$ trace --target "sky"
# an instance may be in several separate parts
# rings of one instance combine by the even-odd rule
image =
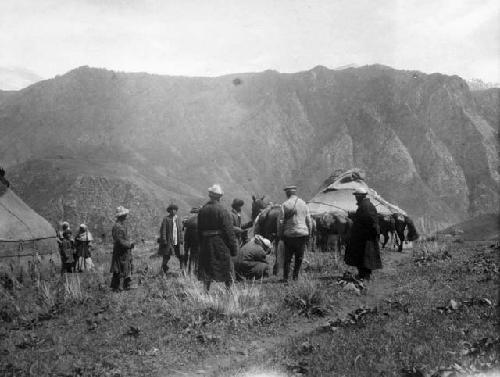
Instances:
[[[346,65],[382,64],[397,68],[458,75],[466,79],[477,78],[487,82],[500,82],[500,1],[494,0],[174,0],[0,0],[0,68],[26,70],[47,79],[84,65],[128,72],[145,72],[171,75],[212,76],[241,72],[255,72],[272,69],[282,72],[296,72],[310,69],[318,65],[334,68]]]

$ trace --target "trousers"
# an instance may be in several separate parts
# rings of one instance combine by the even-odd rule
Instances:
[[[301,237],[284,237],[283,241],[284,241],[285,256],[283,278],[285,281],[288,280],[289,275],[289,271],[291,263],[292,257],[294,258],[293,280],[297,280],[298,276],[301,266],[304,254],[307,244],[308,240],[308,236],[303,236]]]

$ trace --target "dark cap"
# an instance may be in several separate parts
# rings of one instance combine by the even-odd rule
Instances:
[[[169,212],[173,210],[178,210],[178,206],[175,204],[170,204],[167,208],[167,212]]]
[[[233,201],[231,206],[234,208],[242,207],[244,205],[244,201],[240,199],[236,198]]]
[[[284,189],[284,191],[295,191],[297,190],[297,186],[293,185],[288,185],[290,186],[286,186]]]

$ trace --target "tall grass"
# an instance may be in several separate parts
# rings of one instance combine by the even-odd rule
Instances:
[[[54,307],[56,305],[57,301],[57,293],[52,288],[48,282],[44,281],[39,281],[38,286],[39,299],[43,305],[50,309]]]
[[[83,303],[87,298],[87,294],[82,289],[80,278],[79,274],[65,274],[64,289],[64,302]]]
[[[179,277],[175,292],[173,306],[183,311],[190,312],[209,313],[216,317],[238,318],[250,316],[259,314],[269,310],[273,304],[268,299],[263,291],[261,283],[257,281],[245,282],[234,284],[228,289],[223,285],[217,284],[212,285],[210,292],[206,293],[202,283],[190,277]]]

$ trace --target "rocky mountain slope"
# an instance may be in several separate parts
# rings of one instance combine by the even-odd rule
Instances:
[[[189,206],[203,204],[207,187],[216,182],[222,183],[227,203],[237,196],[249,202],[251,194],[266,194],[274,201],[283,201],[283,184],[297,183],[304,198],[309,199],[333,170],[357,167],[367,171],[367,183],[388,200],[407,210],[422,231],[432,231],[499,207],[498,146],[498,93],[493,90],[472,92],[460,77],[397,70],[377,65],[335,71],[320,66],[305,72],[284,75],[274,71],[230,75],[214,78],[194,78],[122,73],[84,67],[8,95],[0,103],[0,164],[6,165],[14,187],[30,205],[53,221],[65,217],[75,222],[88,221],[97,232],[106,232],[113,209],[119,202],[136,209],[136,232],[148,236],[156,234],[157,220],[170,200],[181,203],[181,212],[186,213]]]

